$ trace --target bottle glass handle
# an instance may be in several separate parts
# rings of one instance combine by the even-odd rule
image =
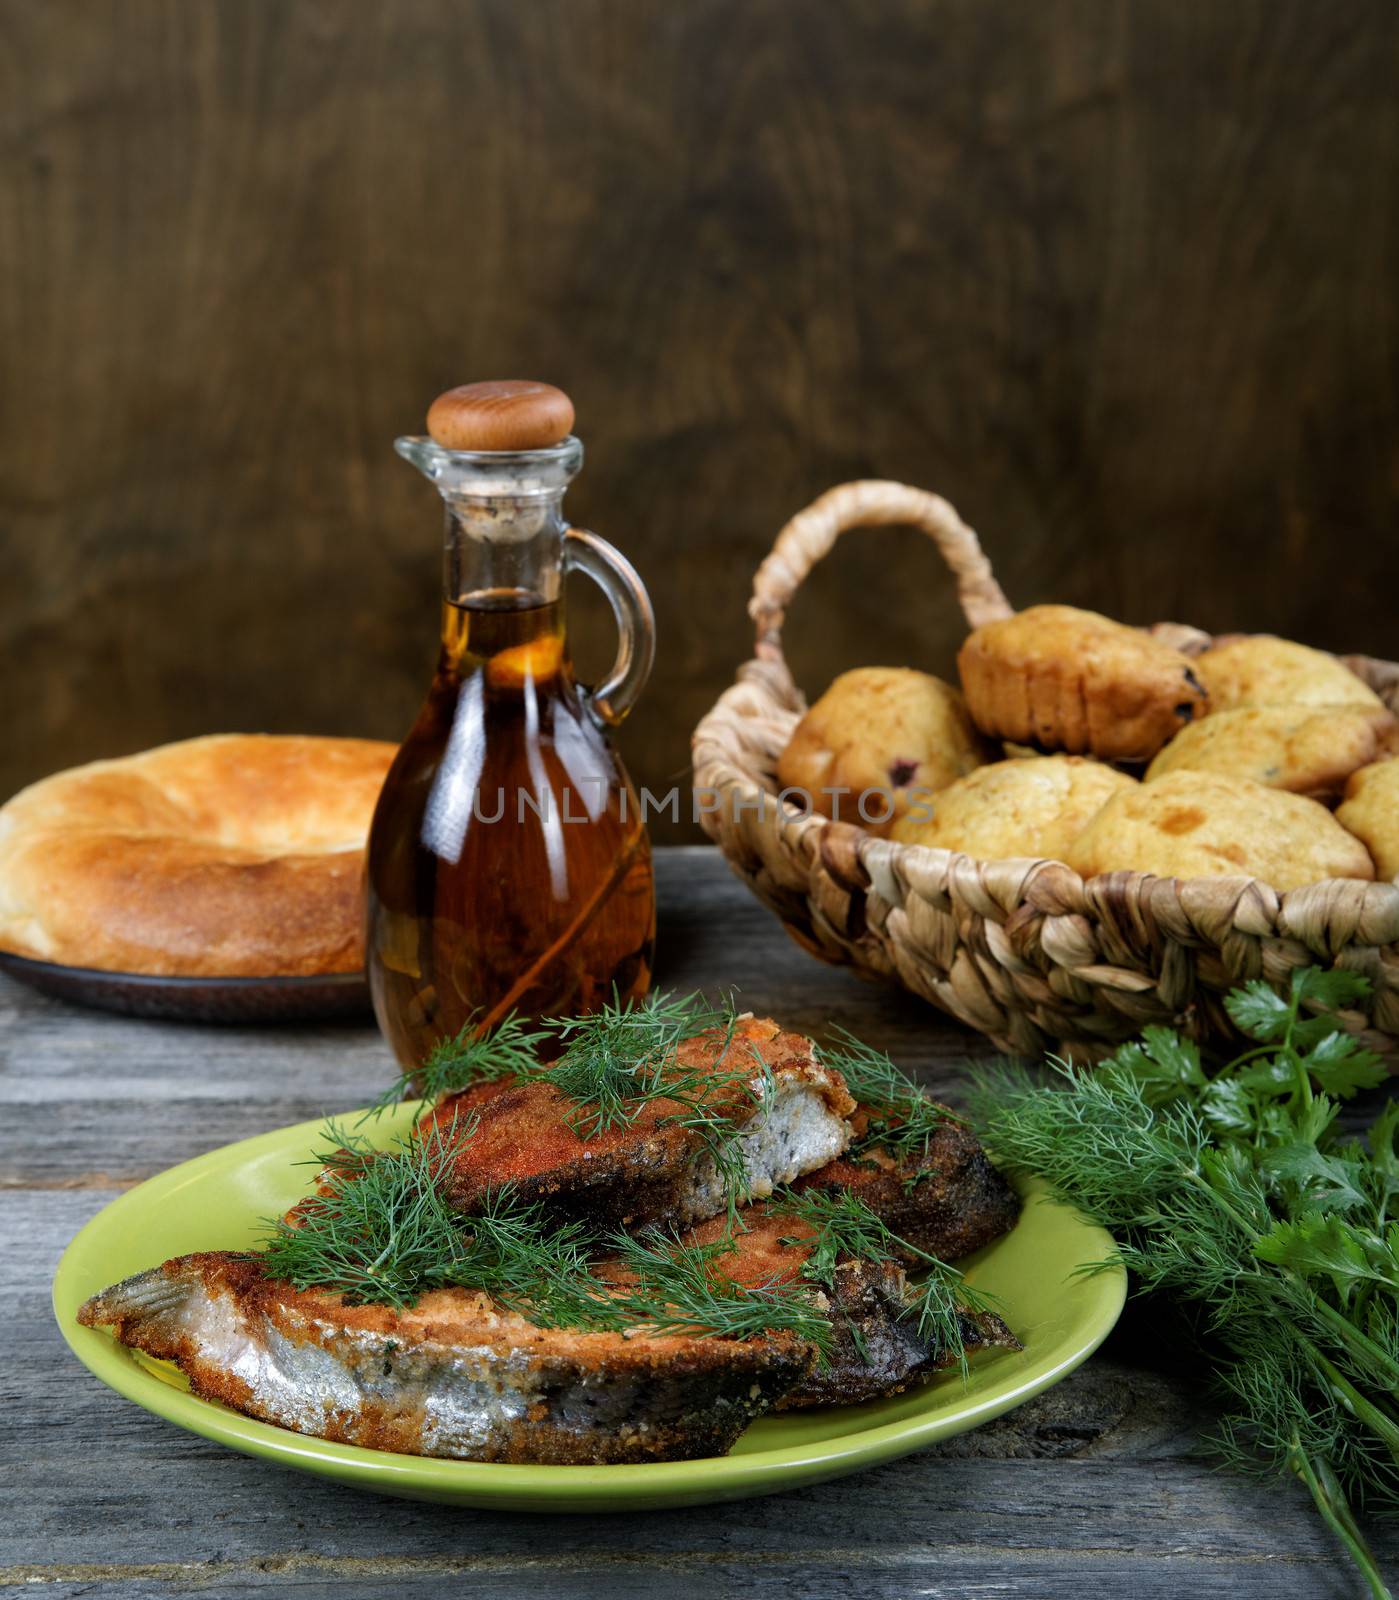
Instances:
[[[595,581],[607,597],[619,629],[619,651],[610,673],[592,689],[584,691],[585,700],[594,716],[605,725],[616,726],[624,719],[642,690],[652,668],[655,649],[654,615],[648,594],[634,567],[618,550],[591,532],[571,527],[565,533],[565,570],[580,570]]]

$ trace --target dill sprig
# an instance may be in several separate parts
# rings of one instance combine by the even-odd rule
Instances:
[[[419,1098],[434,1102],[479,1083],[498,1081],[507,1077],[526,1077],[541,1069],[536,1048],[547,1036],[543,1030],[529,1029],[513,1011],[492,1029],[482,1030],[470,1018],[454,1037],[438,1040],[417,1070],[404,1073],[383,1092],[370,1108],[366,1116],[377,1117],[403,1100]]]
[[[819,1057],[822,1063],[841,1073],[853,1098],[870,1112],[865,1132],[853,1142],[846,1154],[859,1161],[876,1148],[885,1148],[900,1166],[909,1168],[904,1183],[911,1187],[928,1174],[918,1171],[918,1164],[926,1159],[932,1138],[944,1123],[955,1118],[953,1112],[932,1099],[886,1054],[860,1041],[843,1028],[836,1028],[837,1044],[820,1048]]]
[[[721,1086],[725,1079],[713,1069],[680,1074],[675,1068],[675,1052],[686,1039],[722,1027],[728,1034],[718,1054],[719,1064],[726,1055],[737,1019],[731,1005],[711,1006],[697,993],[681,996],[655,991],[639,1002],[623,1002],[616,997],[593,1014],[543,1020],[530,1030],[512,1013],[493,1029],[482,1031],[469,1021],[454,1038],[438,1041],[418,1070],[402,1074],[370,1108],[375,1117],[407,1097],[434,1101],[479,1084],[510,1078],[522,1082],[546,1080],[578,1109],[569,1123],[583,1140],[616,1127],[632,1125],[647,1104],[659,1098],[676,1099]],[[556,1061],[541,1061],[537,1047],[551,1037],[563,1045]]]
[[[338,1291],[351,1303],[373,1303],[404,1310],[430,1290],[455,1287],[480,1291],[541,1327],[620,1332],[630,1329],[742,1339],[783,1330],[824,1348],[830,1327],[805,1285],[773,1282],[754,1287],[737,1285],[716,1269],[716,1259],[733,1248],[731,1237],[706,1245],[689,1245],[659,1232],[642,1239],[589,1229],[582,1221],[556,1222],[540,1202],[522,1203],[507,1186],[491,1193],[481,1213],[465,1219],[451,1211],[442,1193],[441,1177],[469,1129],[455,1124],[410,1136],[384,1152],[329,1123],[316,1163],[327,1167],[317,1194],[293,1223],[281,1218],[266,1221],[261,1260],[267,1275],[299,1288]],[[598,1275],[603,1261],[624,1270],[620,1280]]]
[[[676,1073],[675,1053],[686,1039],[722,1027],[728,1031],[716,1065],[724,1060],[737,1020],[732,1006],[712,1007],[697,992],[683,997],[656,990],[640,1002],[623,1004],[615,997],[595,1013],[571,1018],[546,1019],[542,1026],[562,1042],[562,1054],[546,1071],[550,1082],[580,1109],[572,1124],[584,1139],[635,1121],[647,1103],[660,1098],[680,1099],[717,1086],[715,1070],[686,1074]]]
[[[478,1032],[469,1022],[454,1039],[438,1042],[417,1073],[404,1073],[366,1114],[376,1118],[406,1096],[436,1101],[477,1084],[510,1078],[518,1082],[546,1081],[574,1106],[566,1121],[584,1142],[612,1129],[633,1125],[647,1107],[663,1099],[678,1107],[662,1119],[695,1134],[712,1163],[731,1216],[745,1197],[747,1173],[741,1141],[749,1112],[765,1098],[772,1084],[771,1071],[756,1050],[728,1060],[738,1018],[731,1003],[713,1007],[697,993],[681,996],[657,991],[635,1004],[614,999],[590,1015],[546,1020],[530,1031],[512,1014],[493,1030]],[[723,1029],[713,1060],[700,1068],[681,1069],[676,1054],[687,1038]],[[537,1047],[547,1038],[558,1039],[563,1048],[555,1061],[541,1061]]]
[[[831,1335],[830,1322],[807,1286],[776,1278],[755,1285],[740,1285],[725,1275],[717,1263],[735,1247],[730,1236],[702,1245],[687,1245],[657,1229],[637,1238],[617,1231],[607,1241],[608,1252],[634,1282],[615,1297],[626,1314],[658,1334],[701,1331],[741,1340],[772,1332],[786,1332],[814,1344],[824,1354]]]
[[[293,1223],[283,1218],[266,1219],[262,1261],[269,1276],[289,1282],[298,1289],[323,1288],[343,1293],[350,1301],[381,1303],[403,1309],[428,1288],[438,1286],[462,1252],[461,1219],[451,1212],[440,1186],[440,1173],[450,1134],[413,1135],[396,1148],[380,1152],[330,1122],[325,1132],[329,1149],[317,1153],[314,1160],[325,1168],[317,1194]]]
[[[1345,970],[1295,969],[1284,995],[1255,979],[1225,1000],[1231,1018],[1256,1045],[1216,1071],[1207,1071],[1194,1044],[1156,1026],[1094,1070],[1054,1063],[1061,1085],[1046,1087],[1007,1069],[981,1082],[971,1102],[990,1154],[1010,1166],[1043,1177],[1056,1192],[1117,1234],[1117,1254],[1144,1290],[1164,1292],[1196,1308],[1225,1404],[1216,1443],[1226,1462],[1255,1473],[1296,1475],[1379,1598],[1390,1594],[1350,1508],[1380,1514],[1399,1512],[1399,1274],[1399,1104],[1390,1102],[1361,1141],[1337,1127],[1340,1102],[1384,1081],[1384,1065],[1343,1028],[1335,1013],[1369,991],[1366,979]]]
[[[487,1196],[482,1212],[465,1220],[449,1206],[442,1189],[442,1176],[477,1124],[474,1116],[410,1135],[384,1151],[331,1122],[326,1127],[324,1145],[311,1159],[325,1169],[317,1193],[292,1223],[283,1218],[267,1220],[262,1259],[268,1275],[303,1287],[340,1291],[352,1303],[377,1303],[404,1309],[432,1289],[455,1286],[485,1291],[506,1308],[529,1315],[539,1326],[602,1329],[624,1326],[595,1290],[591,1252],[596,1241],[579,1222],[556,1222],[540,1202],[520,1203],[507,1185]]]
[[[995,1299],[972,1287],[958,1270],[900,1237],[852,1190],[780,1190],[773,1195],[772,1209],[804,1222],[816,1230],[815,1238],[791,1236],[782,1242],[809,1250],[801,1275],[828,1290],[834,1288],[836,1267],[843,1261],[855,1258],[875,1262],[917,1260],[924,1274],[918,1283],[909,1282],[903,1316],[915,1320],[919,1335],[942,1350],[956,1351],[964,1379],[968,1370],[965,1348],[964,1319],[994,1312]]]

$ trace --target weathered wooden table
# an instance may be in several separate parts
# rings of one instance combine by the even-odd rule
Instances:
[[[1210,1415],[1189,1361],[1157,1309],[1133,1305],[1100,1354],[1060,1387],[979,1432],[858,1476],[762,1500],[646,1515],[559,1517],[473,1512],[377,1498],[233,1454],[147,1414],[102,1387],[67,1351],[53,1322],[48,1289],[60,1252],[79,1227],[123,1188],[196,1153],[288,1123],[360,1106],[380,1090],[392,1068],[371,1025],[259,1031],[147,1023],[67,1008],[0,979],[0,1163],[4,1337],[0,1594],[153,1597],[293,1592],[303,1598],[471,1593],[506,1596],[705,1594],[822,1597],[1025,1595],[1041,1600],[1188,1595],[1356,1598],[1362,1593],[1298,1487],[1260,1485],[1212,1469],[1200,1443]],[[739,984],[744,1004],[818,1037],[836,1021],[886,1048],[944,1097],[956,1100],[960,1062],[986,1045],[915,1001],[812,962],[705,848],[660,853],[661,983],[684,988]],[[1376,1534],[1381,1560],[1399,1565],[1399,1537]]]

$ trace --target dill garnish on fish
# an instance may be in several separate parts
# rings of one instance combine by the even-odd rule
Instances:
[[[783,1191],[773,1195],[772,1207],[783,1215],[795,1218],[815,1229],[815,1237],[794,1237],[783,1241],[809,1250],[800,1275],[828,1290],[833,1287],[836,1268],[843,1260],[860,1259],[876,1262],[914,1258],[925,1274],[921,1282],[908,1285],[906,1317],[914,1321],[920,1336],[943,1349],[956,1351],[964,1378],[968,1370],[964,1344],[963,1317],[995,1311],[994,1299],[974,1289],[958,1270],[898,1236],[864,1201],[850,1191]]]
[[[739,1286],[713,1270],[716,1257],[733,1248],[730,1240],[692,1246],[655,1231],[641,1239],[551,1218],[541,1204],[521,1204],[507,1187],[496,1192],[481,1213],[465,1219],[452,1212],[441,1193],[441,1172],[470,1130],[416,1132],[370,1161],[355,1161],[356,1148],[343,1146],[344,1134],[332,1124],[327,1129],[331,1166],[316,1197],[292,1219],[269,1220],[260,1257],[268,1277],[287,1281],[296,1288],[338,1291],[350,1302],[404,1309],[432,1290],[457,1286],[483,1292],[541,1327],[616,1333],[632,1328],[738,1338],[783,1331],[820,1344],[830,1330],[809,1289],[801,1284]],[[598,1278],[598,1264],[606,1258],[624,1269],[617,1283]],[[348,1154],[352,1164],[334,1167]]]
[[[991,1300],[972,1289],[955,1269],[900,1239],[856,1195],[779,1190],[770,1202],[774,1211],[809,1225],[815,1233],[782,1240],[806,1253],[797,1276],[741,1285],[724,1275],[721,1259],[735,1249],[733,1234],[693,1245],[655,1228],[639,1236],[555,1219],[540,1204],[521,1204],[507,1187],[495,1193],[480,1214],[464,1219],[449,1209],[440,1187],[441,1172],[471,1127],[415,1133],[367,1161],[364,1144],[331,1123],[326,1131],[330,1165],[317,1196],[292,1219],[269,1220],[260,1258],[267,1275],[299,1288],[338,1291],[352,1304],[382,1304],[402,1311],[431,1290],[454,1287],[478,1290],[542,1327],[601,1333],[643,1328],[654,1333],[686,1333],[738,1339],[783,1332],[826,1348],[830,1324],[813,1291],[832,1291],[837,1265],[852,1258],[876,1263],[915,1257],[927,1272],[922,1282],[909,1287],[905,1315],[927,1341],[958,1353],[965,1372],[963,1316],[991,1310]]]
[[[677,1073],[674,1054],[685,1040],[722,1027],[731,1038],[737,1019],[732,1006],[712,1007],[697,994],[677,997],[657,990],[640,1002],[625,1004],[615,999],[587,1016],[544,1019],[530,1030],[513,1013],[494,1028],[480,1033],[469,1021],[454,1038],[438,1041],[419,1069],[402,1074],[370,1108],[376,1115],[404,1100],[420,1098],[434,1102],[477,1085],[509,1078],[519,1082],[546,1080],[579,1109],[571,1124],[585,1140],[614,1127],[632,1125],[647,1104],[659,1098],[676,1099],[717,1083],[714,1071]],[[556,1060],[540,1060],[539,1047],[550,1038],[563,1044]]]
[[[938,1129],[949,1120],[956,1120],[951,1110],[930,1098],[887,1054],[861,1042],[843,1028],[835,1028],[836,1044],[819,1049],[819,1061],[842,1075],[853,1098],[870,1113],[865,1131],[851,1142],[847,1155],[856,1161],[878,1148],[886,1150],[898,1165],[910,1167],[908,1183],[918,1182],[917,1164],[927,1156],[929,1145]]]
[[[806,1284],[774,1279],[756,1285],[735,1283],[720,1270],[719,1262],[734,1249],[731,1236],[704,1244],[686,1244],[656,1229],[639,1237],[616,1231],[606,1242],[605,1249],[633,1284],[616,1298],[625,1313],[657,1333],[692,1333],[697,1330],[740,1340],[778,1331],[789,1333],[825,1349],[830,1337],[830,1324]]]
[[[591,1015],[544,1020],[542,1026],[563,1043],[562,1053],[547,1071],[551,1083],[581,1110],[572,1124],[585,1139],[615,1127],[632,1125],[646,1104],[659,1098],[685,1101],[726,1081],[713,1070],[685,1073],[676,1071],[675,1056],[680,1045],[689,1038],[723,1028],[726,1035],[715,1064],[723,1063],[738,1019],[731,1006],[711,1007],[697,994],[680,997],[657,991],[636,1004],[623,1004],[615,999]],[[729,1073],[727,1081],[738,1081],[739,1073]]]
[[[761,1102],[772,1086],[772,1073],[757,1051],[730,1054],[738,1018],[731,1004],[712,1006],[696,993],[680,997],[657,990],[640,1002],[625,1004],[615,999],[587,1016],[545,1019],[529,1030],[513,1014],[492,1030],[476,1033],[468,1023],[455,1038],[438,1042],[417,1073],[404,1073],[370,1109],[377,1116],[404,1098],[420,1096],[435,1103],[476,1085],[509,1079],[517,1083],[546,1082],[575,1107],[565,1120],[583,1142],[634,1124],[646,1108],[662,1100],[678,1107],[661,1120],[693,1133],[712,1161],[731,1214],[741,1201],[745,1171],[739,1140],[748,1117],[734,1115]],[[714,1058],[699,1067],[682,1068],[676,1054],[686,1040],[723,1030]],[[541,1060],[538,1048],[548,1039],[563,1046],[555,1060]]]

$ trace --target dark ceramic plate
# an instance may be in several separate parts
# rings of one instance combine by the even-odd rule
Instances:
[[[194,1022],[248,1024],[367,1018],[371,1010],[367,981],[363,973],[302,977],[174,977],[109,972],[47,963],[0,951],[0,971],[38,990],[62,1000],[139,1017]]]

